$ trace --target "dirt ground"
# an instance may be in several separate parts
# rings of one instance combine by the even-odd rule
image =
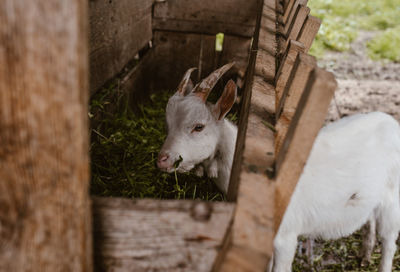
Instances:
[[[337,120],[340,116],[344,116],[359,112],[382,111],[392,115],[400,122],[400,63],[386,63],[382,61],[373,61],[368,57],[366,47],[366,42],[374,36],[376,32],[369,31],[359,32],[358,38],[352,43],[350,52],[330,52],[326,53],[322,60],[317,61],[319,65],[334,73],[338,82],[338,89],[336,90],[335,97],[331,104],[327,118],[327,121]]]

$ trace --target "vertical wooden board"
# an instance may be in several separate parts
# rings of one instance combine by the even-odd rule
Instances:
[[[258,1],[234,0],[225,0],[221,1],[207,0],[200,1],[180,0],[170,0],[164,1],[156,2],[154,9],[154,19],[153,28],[156,30],[165,30],[198,33],[214,34],[221,32],[228,34],[248,37],[252,37],[255,29],[257,9]]]
[[[50,0],[46,1],[34,0],[2,0],[0,6],[0,181],[0,271],[92,271],[91,217],[88,188],[89,184],[88,137],[87,112],[88,94],[87,2],[75,0],[68,1]]]
[[[90,89],[92,94],[108,80],[121,71],[124,66],[131,60],[132,60],[139,50],[143,48],[152,38],[151,14],[152,0],[134,0],[136,1],[124,0],[113,1],[105,0],[98,0],[94,1],[89,1],[90,7],[89,11],[90,27]]]
[[[203,46],[202,59],[206,61],[202,61],[201,77],[212,71],[214,64],[215,40],[215,36],[195,34],[189,34],[173,32],[159,31],[154,32],[154,46],[155,54],[151,69],[152,77],[150,89],[155,91],[164,90],[174,90],[177,86],[183,75],[186,70],[193,67],[199,68],[199,61],[201,48]],[[199,69],[195,71],[194,70],[192,78],[197,80]]]
[[[299,5],[291,25],[286,35],[288,41],[292,39],[297,41],[300,32],[311,10],[307,7],[302,5]]]
[[[232,238],[228,249],[225,253],[225,258],[222,263],[220,271],[264,271],[272,254],[272,244],[274,233],[273,229],[274,199],[274,183],[267,175],[272,166],[274,160],[273,145],[274,134],[267,122],[273,122],[273,117],[275,105],[274,88],[263,76],[254,75],[256,65],[264,65],[271,68],[275,75],[275,58],[266,58],[266,63],[256,62],[256,58],[260,51],[255,50],[258,44],[257,31],[249,65],[250,77],[247,82],[247,88],[244,94],[241,119],[239,125],[239,131],[230,186],[228,192],[228,199],[235,199],[237,194],[237,204],[234,221],[232,227]],[[260,21],[262,20],[265,9],[271,9],[272,23],[276,22],[276,0],[264,0]],[[276,32],[266,32],[263,41],[276,44]]]
[[[284,15],[283,21],[285,26],[284,30],[284,34],[287,34],[292,23],[295,17],[295,15],[299,5],[307,6],[307,4],[308,0],[296,0],[292,8],[286,18]]]
[[[284,1],[283,8],[283,15],[286,19],[289,15],[289,13],[293,7],[295,0],[286,0],[288,1]]]
[[[225,35],[224,38],[223,48],[221,60],[221,64],[220,62],[217,66],[221,66],[232,61],[235,61],[235,65],[232,70],[232,71],[236,73],[240,76],[244,77],[248,66],[251,46],[251,39],[247,38],[239,37],[235,36]]]
[[[280,105],[280,100],[283,94],[284,88],[287,83],[293,67],[295,61],[299,52],[304,52],[305,48],[302,43],[298,42],[294,40],[290,40],[284,56],[279,67],[275,78],[276,80],[275,86],[276,94],[276,105]]]
[[[235,204],[223,202],[205,202],[181,200],[154,200],[150,199],[134,200],[118,198],[93,198],[95,250],[96,270],[103,271],[193,271],[206,272],[211,271],[214,261],[221,246],[229,226],[230,226]]]
[[[215,46],[215,35],[208,35],[180,33],[174,32],[158,31],[154,33],[154,46],[155,54],[151,70],[152,76],[150,90],[175,89],[184,73],[188,69],[192,67],[198,68],[193,74],[192,78],[196,81],[199,78],[197,73],[201,71],[200,79],[204,78],[215,69],[231,61],[235,61],[235,65],[223,78],[229,78],[237,72],[242,76],[247,68],[251,39],[226,35],[224,37],[223,50],[219,62],[215,62],[216,55]],[[201,70],[199,69],[199,65],[201,65]]]
[[[300,42],[304,44],[305,48],[305,52],[306,52],[310,49],[315,37],[317,34],[321,24],[321,20],[320,19],[313,16],[309,15],[306,20],[301,30],[297,39]]]
[[[266,82],[272,83],[275,77],[277,45],[275,38],[271,36],[275,36],[276,30],[276,23],[277,19],[276,8],[275,4],[273,5],[269,2],[265,1],[262,9],[259,33],[258,46],[258,50],[256,58],[255,70],[255,74],[263,77]]]
[[[276,116],[278,119],[276,126],[275,141],[275,153],[279,154],[282,145],[286,135],[288,128],[291,123],[294,114],[299,104],[300,99],[306,87],[309,76],[311,72],[316,66],[316,61],[315,57],[308,55],[304,53],[299,53],[297,57],[289,80],[286,86],[283,94],[277,109],[277,114]]]
[[[276,208],[275,219],[275,229],[277,230],[295,187],[300,177],[316,137],[323,124],[327,110],[337,84],[332,73],[327,72],[319,68],[315,68],[308,79],[307,85],[300,101],[281,150],[278,155],[276,164],[277,170],[275,204]]]
[[[294,66],[292,70],[293,76],[293,80],[286,85],[285,89],[279,104],[277,108],[277,113],[278,111],[277,117],[284,115],[292,117],[296,109],[303,91],[304,91],[309,75],[312,70],[317,64],[316,57],[301,52],[297,55]]]

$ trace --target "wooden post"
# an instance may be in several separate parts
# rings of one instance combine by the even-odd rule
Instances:
[[[281,150],[277,157],[276,167],[277,175],[276,182],[275,205],[275,231],[279,228],[280,223],[289,201],[302,172],[316,137],[323,124],[328,107],[337,85],[332,73],[323,70],[319,68],[315,68],[310,75],[304,92],[300,101]]]
[[[282,61],[279,67],[275,78],[276,82],[275,84],[276,96],[276,100],[275,105],[278,106],[281,98],[283,94],[284,89],[287,83],[292,70],[296,59],[299,52],[304,52],[305,50],[303,44],[298,42],[294,40],[290,40],[285,54],[282,59]]]
[[[285,12],[283,18],[283,22],[285,26],[285,34],[287,33],[292,22],[298,7],[300,5],[306,6],[308,1],[309,0],[296,0],[293,4],[293,5],[290,9],[288,8]]]
[[[297,38],[298,41],[302,43],[305,47],[305,52],[308,52],[314,40],[314,39],[318,32],[319,28],[321,24],[321,20],[320,19],[313,16],[309,15],[306,20]]]
[[[292,122],[293,116],[298,106],[301,97],[306,87],[307,82],[310,74],[312,70],[316,67],[316,61],[315,57],[308,55],[304,53],[299,53],[297,57],[289,79],[285,87],[285,89],[279,104],[277,107],[276,115],[277,119],[275,138],[275,154],[278,154],[284,139],[289,126]]]
[[[292,39],[296,41],[302,28],[310,12],[310,10],[307,6],[299,5],[297,9],[294,17],[289,28],[286,33],[287,40],[289,41]]]
[[[1,0],[0,5],[0,200],[0,271],[92,271],[90,204],[88,190],[89,183],[87,106],[88,96],[87,1],[72,0],[68,1],[58,0]]]

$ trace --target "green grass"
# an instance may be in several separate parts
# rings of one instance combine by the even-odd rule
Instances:
[[[328,241],[318,240],[315,243],[313,254],[314,254],[314,262],[310,265],[305,254],[297,254],[293,264],[293,272],[316,271],[326,272],[347,271],[377,271],[381,260],[381,247],[380,243],[377,243],[371,256],[371,263],[366,266],[361,266],[361,258],[359,257],[362,247],[363,236],[363,231],[361,230],[350,236],[341,239]],[[400,249],[398,248],[393,261],[393,271],[400,271]],[[299,241],[305,242],[306,238],[300,238]]]
[[[91,130],[91,145],[90,149],[91,161],[91,193],[100,196],[114,196],[134,198],[183,199],[224,200],[223,194],[219,192],[213,181],[207,177],[200,178],[191,173],[175,173],[169,174],[161,172],[156,166],[157,155],[166,136],[165,121],[165,106],[172,92],[162,92],[151,95],[149,101],[140,105],[137,112],[132,112],[124,101],[128,101],[123,95],[118,93],[118,89],[112,86],[108,89],[105,89],[93,98],[90,105],[90,115],[95,125]],[[111,105],[118,105],[118,109],[109,110]]]
[[[388,29],[375,37],[370,41],[367,44],[368,51],[369,55],[372,59],[386,59],[392,61],[400,62],[400,25],[396,27]]]
[[[322,19],[322,24],[311,49],[310,53],[321,58],[325,50],[346,51],[350,48],[350,44],[357,37],[359,30],[385,30],[396,29],[400,24],[400,0],[342,0],[338,1],[330,0],[310,0],[308,4],[311,10],[312,15]],[[377,58],[387,58],[386,55],[392,56],[397,54],[391,52],[387,53],[382,51],[388,50],[392,51],[396,49],[392,46],[375,46],[375,52],[379,51],[376,55]],[[380,39],[380,36],[375,39]],[[387,43],[387,41],[380,44]]]

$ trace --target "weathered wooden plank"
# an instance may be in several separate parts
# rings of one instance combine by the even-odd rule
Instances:
[[[308,0],[296,0],[294,3],[292,8],[287,15],[285,17],[286,13],[284,14],[283,21],[285,27],[284,30],[284,34],[287,34],[292,23],[295,17],[299,5],[307,6],[307,4]]]
[[[299,5],[296,11],[295,15],[287,33],[286,34],[287,40],[289,41],[293,39],[293,40],[297,40],[300,32],[311,10],[307,7],[302,5]]]
[[[278,154],[286,135],[288,128],[292,121],[294,113],[298,107],[300,99],[306,87],[309,76],[311,72],[316,66],[316,61],[315,57],[308,55],[304,53],[299,53],[297,57],[289,79],[285,87],[283,95],[277,108],[277,113],[276,117],[279,118],[275,127],[276,131],[275,136],[275,154]]]
[[[292,10],[296,0],[287,0],[289,1],[285,1],[284,5],[284,9],[283,18],[282,18],[284,23],[286,23],[291,11]]]
[[[108,80],[121,71],[122,69],[152,38],[151,12],[152,0],[138,0],[134,1],[126,0],[113,1],[105,0],[98,0],[94,1],[89,1],[90,37],[90,89],[92,94]]]
[[[133,200],[118,198],[97,198],[93,198],[95,259],[96,269],[102,271],[211,271],[213,264],[232,219],[235,204],[223,202],[210,202],[143,199],[145,200]]]
[[[236,0],[226,0],[220,1],[208,0],[200,1],[180,0],[156,1],[154,8],[154,13],[153,28],[156,30],[163,30],[211,34],[222,32],[226,34],[249,37],[253,36],[256,23],[257,5],[258,1]]]
[[[246,111],[241,117],[234,161],[230,188],[238,185],[237,197],[237,204],[234,221],[232,228],[232,238],[224,260],[221,264],[219,271],[264,271],[272,254],[274,201],[274,184],[267,174],[274,161],[273,144],[273,132],[266,123],[274,121],[273,117],[275,105],[274,88],[270,81],[262,76],[252,75],[248,81],[248,88],[245,92],[242,109]],[[265,58],[265,63],[259,60],[256,64],[257,55],[265,50],[256,50],[259,38],[257,34],[254,40],[253,56],[248,68],[254,67],[252,72],[261,69],[260,65],[273,69],[267,73],[275,74],[275,58]],[[276,46],[276,25],[272,24],[272,31],[266,32],[263,41]],[[267,9],[276,10],[276,0],[264,0],[262,15],[268,13]],[[228,198],[236,198],[234,187],[233,194],[228,190]],[[271,20],[266,16],[260,16],[260,26],[263,20]],[[276,11],[271,14],[273,22],[276,22]]]
[[[279,67],[275,78],[276,80],[275,86],[276,94],[276,105],[280,105],[280,100],[282,96],[292,70],[296,59],[299,52],[304,52],[305,48],[302,43],[298,42],[294,40],[290,40],[287,48]]]
[[[283,215],[290,200],[291,195],[299,179],[312,147],[315,139],[324,122],[325,117],[331,99],[337,85],[335,80],[333,74],[316,67],[310,75],[306,88],[301,98],[284,143],[281,150],[278,155],[276,164],[277,170],[275,204],[276,209],[275,218],[275,230],[277,230]]]
[[[183,74],[188,68],[195,67],[199,69],[193,73],[195,78],[203,78],[218,67],[231,61],[235,61],[235,66],[228,72],[224,78],[228,78],[235,74],[239,74],[244,75],[247,67],[251,41],[251,39],[226,35],[224,37],[223,51],[220,54],[219,62],[215,62],[217,52],[215,50],[215,35],[205,35],[189,33],[184,33],[160,31],[154,32],[154,44],[155,56],[152,62],[153,64],[151,84],[151,89],[156,90],[171,89],[176,88]],[[197,72],[201,72],[201,74],[196,77]]]
[[[315,37],[317,34],[321,24],[321,20],[320,19],[313,16],[309,15],[306,20],[297,39],[300,42],[305,46],[305,52],[308,52],[313,42]]]
[[[87,2],[75,0],[68,1],[50,0],[46,1],[34,0],[2,0],[0,6],[0,194],[0,271],[92,271],[91,215],[89,193],[88,129],[87,118],[88,93]]]

